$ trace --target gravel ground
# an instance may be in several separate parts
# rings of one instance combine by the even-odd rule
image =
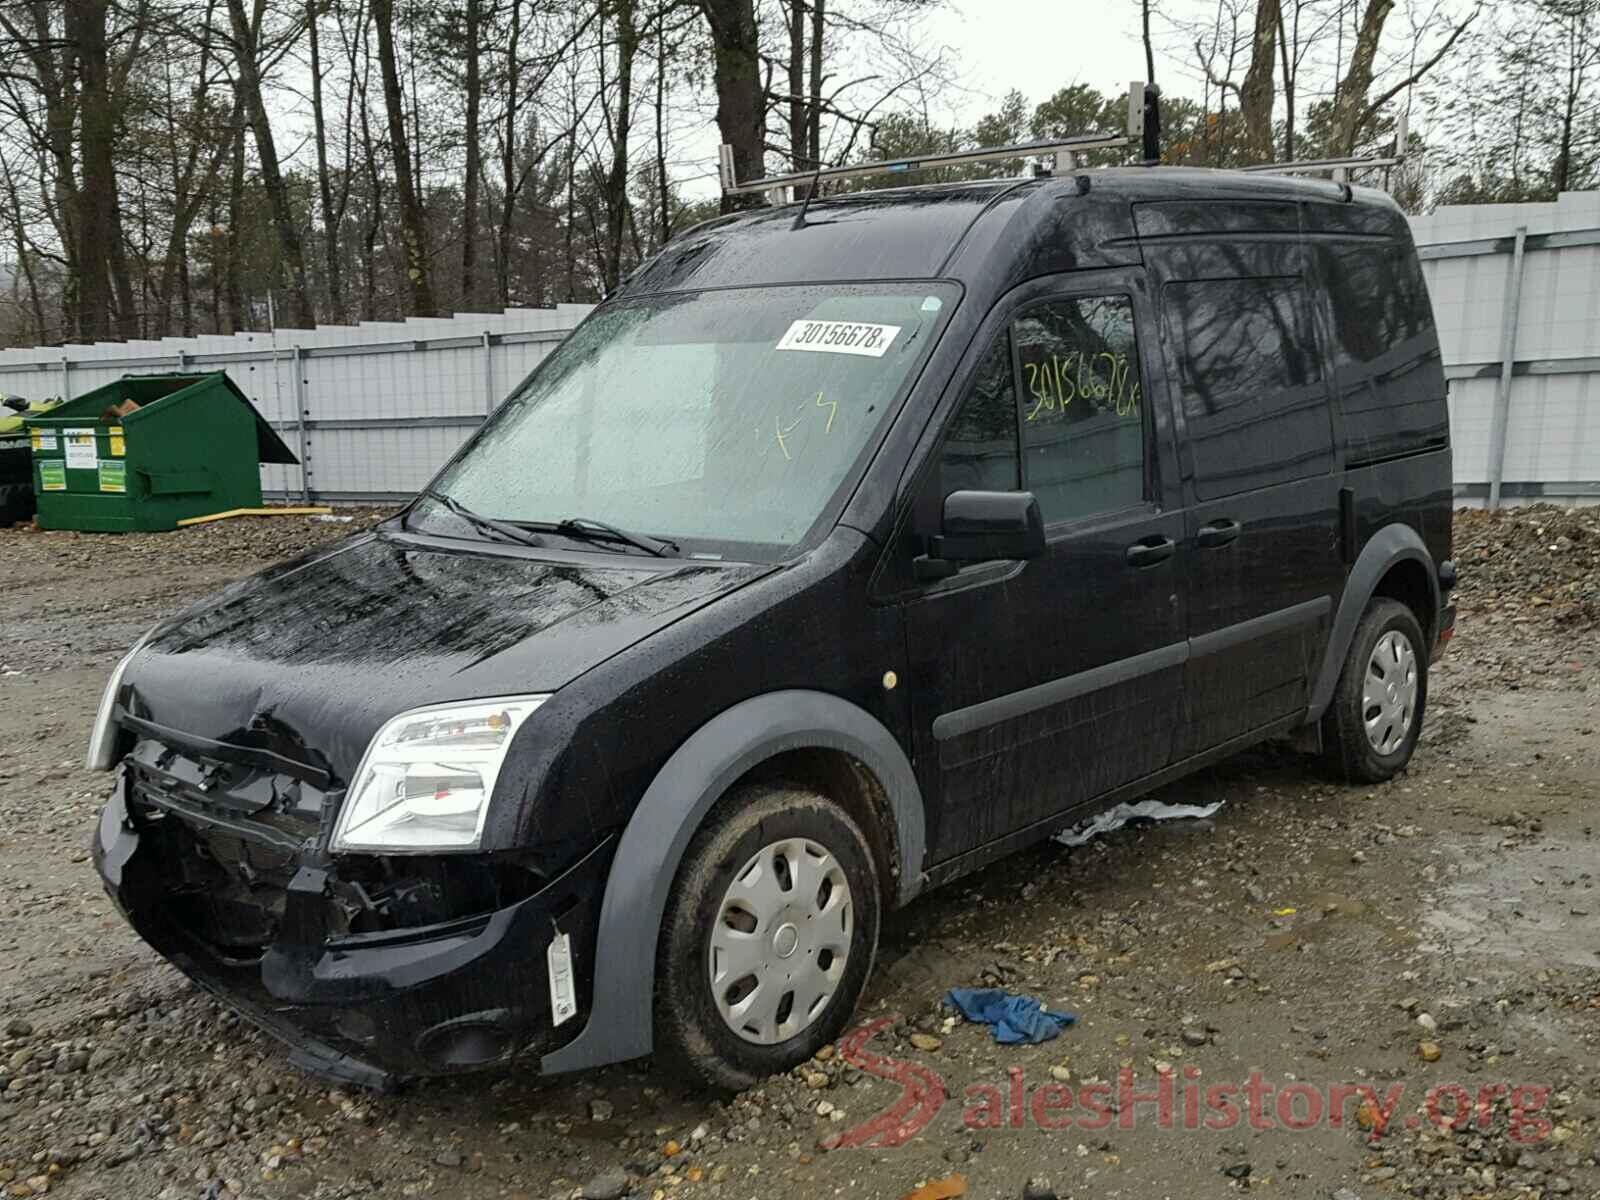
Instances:
[[[1304,1197],[1600,1197],[1600,845],[1596,845],[1597,519],[1546,508],[1459,516],[1461,632],[1434,675],[1428,727],[1410,773],[1376,789],[1334,785],[1288,750],[1262,749],[1166,790],[1165,801],[1224,805],[1211,820],[1128,827],[1073,851],[1051,843],[929,895],[889,921],[861,1020],[882,1022],[864,1055],[838,1050],[730,1101],[688,1091],[641,1063],[550,1081],[519,1070],[425,1085],[386,1098],[334,1089],[289,1068],[281,1049],[202,995],[133,938],[101,893],[85,849],[106,781],[80,769],[83,742],[108,668],[153,617],[277,558],[353,528],[285,518],[224,523],[177,534],[115,537],[0,530],[5,632],[0,662],[0,1193],[113,1199],[444,1195],[469,1198],[864,1196],[974,1197],[1264,1195]],[[939,1007],[948,986],[987,983],[1022,991],[1080,1016],[1055,1042],[1006,1048]],[[897,1144],[854,1145],[850,1133],[902,1095],[891,1075],[943,1081],[944,1107]],[[1224,1129],[1184,1129],[1183,1089],[1245,1083],[1259,1073],[1263,1118]],[[1104,1120],[1079,1107],[1071,1128],[1046,1129],[1033,1119],[1036,1087],[1092,1088],[1106,1083]],[[1302,1093],[1284,1122],[1277,1091],[1365,1083],[1380,1103],[1337,1097],[1343,1121],[1294,1130],[1311,1102]],[[1437,1128],[1424,1094],[1449,1083],[1487,1101],[1459,1131]],[[1119,1073],[1150,1094],[1165,1067],[1179,1089],[1169,1129],[1152,1103],[1118,1102]]]

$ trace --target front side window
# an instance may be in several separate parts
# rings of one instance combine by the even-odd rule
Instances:
[[[1094,296],[1052,301],[1026,309],[989,348],[946,435],[940,472],[944,494],[960,489],[1027,490],[1035,494],[1047,525],[1131,507],[1147,498],[1147,440],[1132,302],[1125,296]]]
[[[587,321],[503,404],[466,450],[432,486],[464,507],[500,521],[540,526],[575,518],[681,542],[686,552],[790,547],[802,540],[834,499],[895,406],[959,296],[954,286],[926,283],[769,287],[658,295],[612,305]],[[458,531],[461,523],[441,504],[424,499],[410,519],[432,532]]]
[[[1025,487],[1036,495],[1046,524],[1128,508],[1146,497],[1146,446],[1142,394],[1131,300],[1120,295],[1056,301],[1029,309],[1012,326],[1025,404],[1022,435]]]

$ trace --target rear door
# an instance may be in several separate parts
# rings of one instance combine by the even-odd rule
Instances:
[[[1180,467],[1189,504],[1186,525],[1189,660],[1185,668],[1186,726],[1180,757],[1218,748],[1306,710],[1311,679],[1345,573],[1338,551],[1338,483],[1330,383],[1319,346],[1297,206],[1290,204],[1145,204],[1136,208],[1147,265],[1159,281],[1163,347],[1180,441]]]

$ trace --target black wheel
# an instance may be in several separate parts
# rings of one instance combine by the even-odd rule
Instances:
[[[1373,783],[1389,779],[1407,765],[1416,746],[1426,705],[1428,660],[1423,632],[1412,610],[1396,600],[1380,597],[1371,601],[1353,637],[1334,696],[1321,722],[1326,757],[1331,768],[1350,782]]]
[[[659,940],[655,1005],[656,1051],[670,1069],[687,1071],[718,1088],[738,1091],[804,1061],[840,1034],[864,987],[876,951],[879,922],[879,879],[863,832],[843,809],[823,796],[804,790],[765,786],[740,790],[723,800],[691,842],[670,894]]]

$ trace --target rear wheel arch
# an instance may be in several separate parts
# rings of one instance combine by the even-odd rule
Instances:
[[[573,1041],[541,1059],[546,1073],[581,1069],[649,1054],[653,1047],[653,1005],[658,937],[670,890],[690,841],[719,801],[745,782],[780,779],[809,786],[832,795],[867,831],[882,880],[885,860],[897,868],[892,889],[886,889],[884,908],[896,907],[916,895],[923,883],[925,820],[921,794],[908,759],[893,735],[873,715],[837,696],[806,690],[785,690],[751,698],[719,714],[688,738],[657,773],[621,835],[599,911],[592,1006],[585,1027]]]
[[[1337,606],[1319,670],[1314,680],[1306,720],[1314,723],[1323,716],[1332,698],[1352,640],[1373,596],[1385,595],[1405,603],[1414,613],[1426,639],[1436,635],[1439,606],[1438,568],[1417,530],[1398,521],[1380,529],[1367,540],[1348,575]]]
[[[1431,574],[1424,562],[1416,558],[1402,558],[1395,561],[1378,581],[1371,594],[1397,600],[1411,610],[1427,639],[1437,635],[1437,584],[1436,573]],[[1434,583],[1430,589],[1430,577]]]

